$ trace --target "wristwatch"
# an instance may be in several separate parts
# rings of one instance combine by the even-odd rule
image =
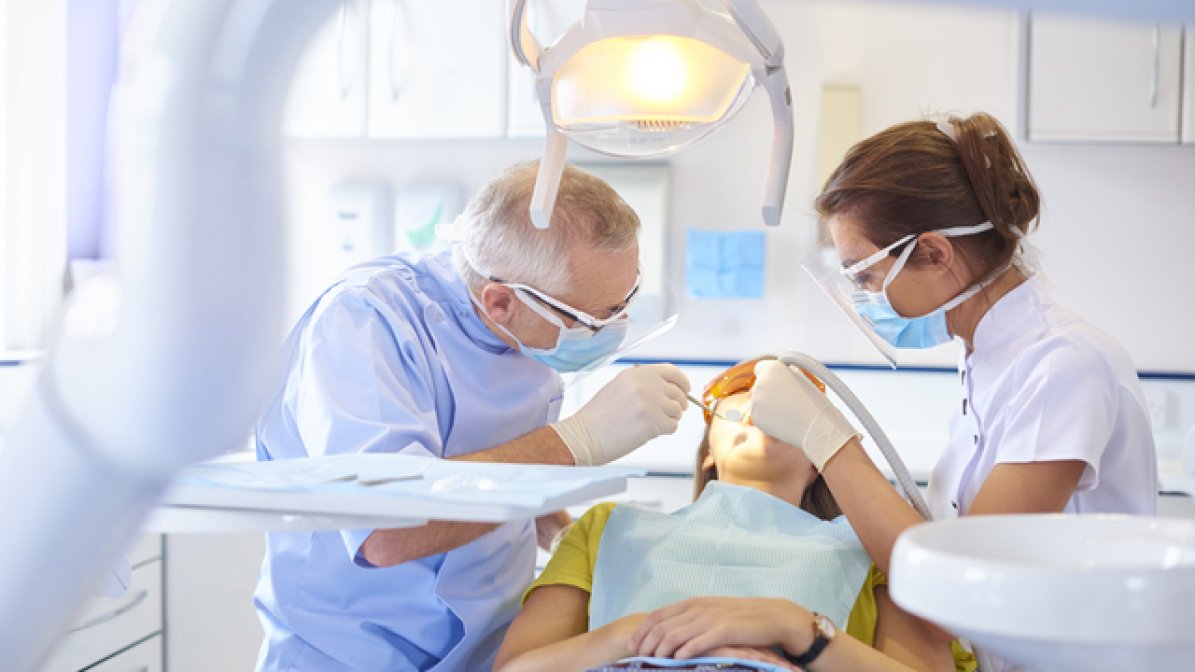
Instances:
[[[824,615],[814,612],[812,613],[813,620],[814,638],[809,648],[802,654],[798,656],[793,656],[783,651],[783,656],[787,661],[804,669],[816,659],[837,634],[837,629],[831,619]]]

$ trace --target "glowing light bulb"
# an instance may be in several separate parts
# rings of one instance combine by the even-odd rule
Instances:
[[[644,100],[656,103],[667,103],[675,101],[686,92],[688,80],[688,64],[674,40],[666,37],[654,37],[641,40],[628,55],[626,62],[626,82],[632,92]]]

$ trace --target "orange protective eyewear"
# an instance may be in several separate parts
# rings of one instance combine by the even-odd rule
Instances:
[[[717,403],[729,396],[750,390],[755,382],[754,366],[761,361],[777,359],[771,356],[765,356],[743,361],[734,365],[707,384],[702,393],[702,401],[708,408],[715,408]],[[806,377],[818,387],[821,392],[825,393],[825,385],[817,378],[802,370]],[[709,411],[703,411],[706,424],[711,422],[712,416]]]

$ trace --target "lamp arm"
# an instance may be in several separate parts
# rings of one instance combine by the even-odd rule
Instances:
[[[509,38],[512,50],[517,60],[528,67],[537,74],[540,72],[540,55],[542,51],[542,45],[534,35],[530,28],[526,11],[527,7],[527,0],[508,0],[508,10],[510,17],[508,24],[510,28]]]
[[[765,184],[762,213],[766,225],[775,226],[780,223],[788,181],[793,151],[794,134],[791,97],[791,92],[784,67],[780,66],[766,69],[763,75],[763,84],[768,94],[773,115],[773,140],[768,173]]]
[[[783,66],[784,49],[781,37],[756,0],[722,0],[723,5],[741,29],[760,52],[768,68]]]
[[[566,158],[567,140],[555,125],[548,123],[544,153],[540,163],[537,177],[530,204],[530,218],[537,229],[547,229],[550,223]]]

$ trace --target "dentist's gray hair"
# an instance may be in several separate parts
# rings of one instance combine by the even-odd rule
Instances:
[[[637,241],[640,224],[637,215],[606,181],[569,164],[565,164],[549,229],[536,229],[530,220],[529,207],[538,169],[538,160],[514,165],[486,184],[470,201],[456,224],[458,243],[454,257],[458,271],[468,287],[476,290],[493,275],[507,281],[524,283],[548,293],[568,293],[571,279],[567,252],[577,246],[587,246],[594,250],[615,251],[627,249]]]

